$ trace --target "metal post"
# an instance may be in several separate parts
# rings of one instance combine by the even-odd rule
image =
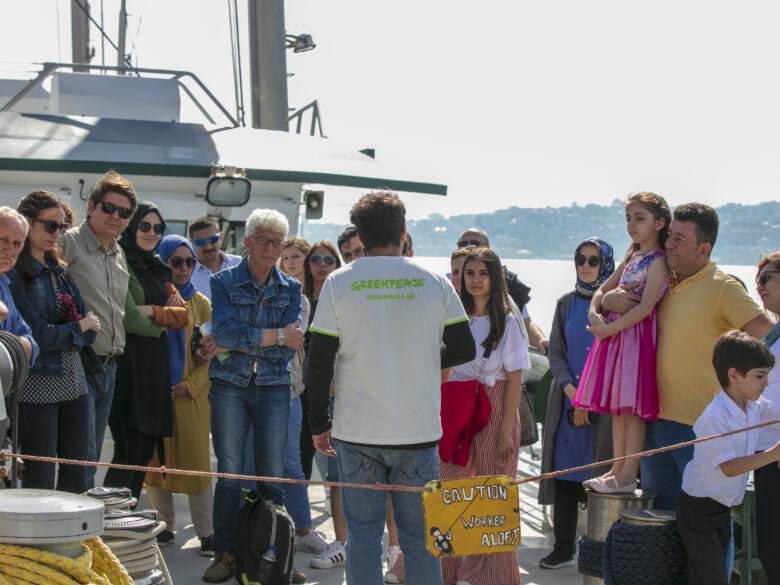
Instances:
[[[117,66],[120,67],[127,67],[126,61],[125,63],[127,22],[126,0],[121,0],[119,15],[118,45]],[[125,74],[121,70],[118,74]]]
[[[284,0],[248,0],[251,61],[250,65],[252,126],[258,128],[288,131],[288,105],[284,9]]]
[[[89,12],[90,8],[87,0],[71,0],[71,30],[72,52],[72,62],[88,64],[90,60],[89,41]],[[86,71],[86,69],[78,68],[74,68],[74,71]]]

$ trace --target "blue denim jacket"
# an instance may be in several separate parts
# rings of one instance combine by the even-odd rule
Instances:
[[[31,369],[31,374],[54,376],[63,375],[62,352],[69,350],[80,351],[83,347],[91,345],[95,341],[96,333],[91,330],[82,333],[78,321],[60,323],[54,288],[52,281],[52,273],[58,281],[63,292],[74,298],[78,312],[85,316],[87,311],[75,282],[65,278],[65,269],[53,264],[45,266],[32,258],[32,264],[38,276],[27,283],[15,269],[9,272],[10,289],[17,309],[29,326],[40,350],[40,354]]]
[[[245,257],[239,264],[213,275],[210,280],[212,295],[212,333],[217,344],[230,350],[229,357],[221,361],[217,358],[212,360],[209,367],[209,377],[244,387],[248,385],[252,376],[256,372],[255,385],[279,385],[291,383],[290,361],[296,352],[285,346],[262,347],[263,330],[269,328],[276,329],[281,328],[300,319],[301,297],[301,285],[297,280],[285,274],[274,266],[262,295],[248,266],[248,261]]]

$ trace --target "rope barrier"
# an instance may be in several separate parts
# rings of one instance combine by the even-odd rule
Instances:
[[[10,457],[43,462],[104,468],[198,477],[219,478],[287,484],[317,485],[325,487],[340,487],[382,491],[392,491],[412,493],[421,493],[426,491],[426,487],[378,484],[365,484],[346,482],[335,482],[316,480],[297,479],[218,472],[209,472],[162,467],[156,467],[89,461],[16,453],[6,450],[0,450],[0,457]],[[523,478],[516,477],[514,482],[518,485],[550,479],[573,473],[597,468],[617,462],[646,457],[749,431],[780,424],[780,419],[777,419],[726,432],[637,453],[596,462],[563,470],[544,473]]]

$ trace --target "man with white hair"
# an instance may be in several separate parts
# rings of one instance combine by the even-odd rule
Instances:
[[[7,311],[7,315],[0,322],[0,330],[8,331],[16,336],[26,352],[31,364],[38,357],[38,347],[32,336],[31,330],[18,311],[13,301],[9,286],[9,280],[7,274],[15,265],[19,254],[23,248],[29,225],[25,218],[14,209],[4,206],[0,210],[0,305],[5,305],[3,313]]]
[[[243,473],[247,435],[252,428],[255,459],[254,471],[256,475],[281,477],[283,470],[283,455],[289,418],[291,377],[289,361],[302,348],[304,337],[300,328],[301,284],[281,271],[277,265],[289,227],[287,219],[274,209],[255,209],[247,219],[243,244],[248,254],[240,263],[211,277],[212,307],[212,335],[220,353],[210,364],[209,375],[212,380],[210,392],[212,439],[220,473]],[[239,480],[219,478],[216,484],[213,511],[215,560],[203,574],[203,580],[210,583],[224,583],[233,576],[238,538],[241,484]],[[277,485],[259,482],[257,487],[261,497],[282,505],[283,493]]]

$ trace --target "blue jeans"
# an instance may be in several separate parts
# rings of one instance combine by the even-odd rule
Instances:
[[[115,361],[105,366],[103,373],[88,377],[88,410],[87,419],[88,437],[87,460],[92,461],[99,461],[104,440],[105,434],[114,394],[117,363]],[[86,467],[88,489],[95,486],[96,467]]]
[[[346,580],[349,585],[383,585],[382,560],[382,539],[385,521],[387,492],[352,488],[342,488],[342,498],[348,534],[347,543]],[[388,484],[414,486],[423,486],[438,476],[438,448],[402,450],[362,446],[334,441],[342,481],[366,484]],[[406,585],[442,585],[440,560],[426,552],[425,533],[421,493],[390,492],[402,550],[404,554]]]
[[[301,432],[302,410],[300,397],[296,397],[291,401],[284,455],[283,477],[291,479],[305,479],[301,464],[300,437]],[[312,527],[312,522],[307,484],[282,484],[285,505],[293,520],[296,529]]]
[[[218,472],[239,474],[243,472],[247,436],[251,426],[254,432],[255,473],[259,475],[280,477],[283,469],[283,456],[290,406],[290,385],[256,386],[253,377],[247,387],[243,388],[220,380],[213,380],[209,395],[213,446],[217,458]],[[241,493],[241,484],[240,480],[219,478],[215,488],[213,512],[214,524],[214,547],[216,552],[234,551],[237,546]],[[283,493],[275,484],[258,482],[257,489],[261,496],[283,505]]]
[[[687,464],[693,457],[693,446],[654,455],[641,460],[641,480],[643,489],[655,494],[654,508],[667,510],[676,510],[678,497],[681,490],[683,472]],[[667,420],[660,419],[647,424],[645,446],[646,450],[667,446],[695,439],[695,435],[691,426]]]

